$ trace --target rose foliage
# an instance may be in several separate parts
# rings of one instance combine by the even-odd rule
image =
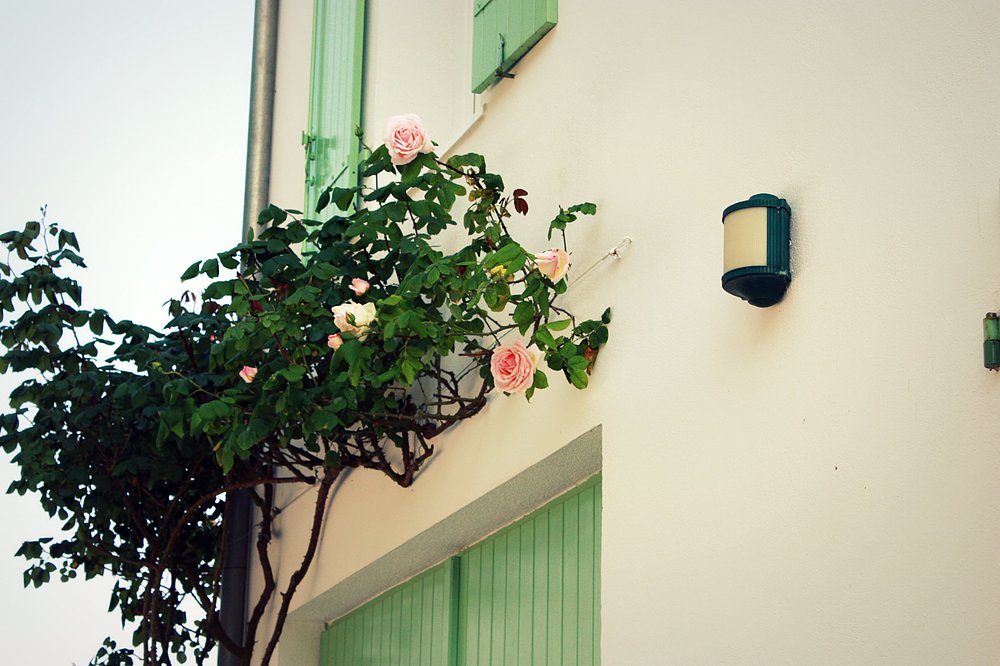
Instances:
[[[206,662],[209,650],[221,643],[247,665],[256,647],[261,663],[269,663],[292,598],[313,559],[332,484],[344,470],[361,467],[378,471],[407,487],[434,450],[434,437],[483,409],[491,392],[545,389],[552,374],[584,389],[598,349],[607,341],[610,313],[581,321],[557,303],[566,289],[565,229],[579,216],[596,212],[589,202],[560,209],[548,230],[564,248],[524,248],[509,230],[531,224],[530,216],[514,220],[509,209],[528,214],[527,191],[507,192],[501,176],[489,172],[481,155],[467,154],[440,161],[417,135],[408,161],[401,165],[383,144],[360,164],[365,187],[331,187],[322,193],[314,216],[270,206],[259,215],[259,235],[190,267],[181,279],[205,275],[211,280],[199,298],[189,292],[169,303],[170,319],[161,331],[113,317],[103,309],[85,307],[74,267],[84,266],[75,234],[43,219],[0,235],[8,254],[0,283],[0,371],[22,373],[23,382],[11,394],[11,412],[0,417],[0,443],[21,468],[10,492],[37,493],[46,512],[63,521],[63,534],[26,542],[18,553],[29,561],[25,585],[109,573],[116,579],[110,606],[137,627],[131,649],[104,642],[95,664]],[[226,634],[219,619],[220,578],[233,490],[250,492],[258,514],[253,546],[264,592],[249,603],[246,643]],[[314,515],[304,558],[286,585],[276,582],[269,552],[279,483],[316,486]],[[277,606],[277,626],[267,641],[256,642],[266,606]],[[181,608],[193,600],[205,614],[189,618]]]

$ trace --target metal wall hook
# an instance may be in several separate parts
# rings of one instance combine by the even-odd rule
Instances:
[[[515,75],[509,72],[503,70],[503,64],[505,57],[505,38],[503,34],[499,34],[497,68],[496,66],[495,75],[500,78],[508,78],[510,79],[515,78]]]
[[[610,257],[617,259],[621,259],[632,242],[632,238],[626,235],[618,245],[610,249],[607,254]]]

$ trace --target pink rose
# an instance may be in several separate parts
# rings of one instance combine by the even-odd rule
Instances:
[[[535,255],[535,260],[536,266],[541,273],[547,277],[554,283],[561,280],[569,268],[569,256],[563,249],[553,249],[542,253]]]
[[[500,345],[493,351],[490,362],[490,368],[496,387],[508,393],[516,393],[526,389],[532,385],[536,365],[538,360],[537,356],[527,349],[521,341],[508,345]]]
[[[340,334],[333,334],[328,336],[327,343],[328,347],[335,350],[339,349],[343,344],[343,340]]]
[[[367,292],[370,286],[369,282],[361,278],[355,278],[351,280],[350,289],[358,296],[360,296]]]
[[[253,382],[256,375],[257,375],[258,369],[252,366],[243,366],[239,374],[240,378],[247,383]]]
[[[419,117],[414,114],[404,114],[391,117],[388,121],[386,130],[385,143],[391,158],[392,164],[397,166],[406,164],[412,161],[418,153],[429,153],[432,149],[432,145],[427,135],[427,131]]]

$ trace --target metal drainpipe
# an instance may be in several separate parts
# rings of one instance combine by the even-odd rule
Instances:
[[[256,0],[255,6],[245,190],[243,223],[241,239],[245,239],[258,213],[268,204],[275,80],[277,33],[279,0]],[[220,608],[220,619],[223,629],[240,644],[244,643],[247,618],[247,593],[251,538],[254,514],[249,490],[229,492],[226,501],[230,506],[228,517],[232,525],[226,532],[226,554],[223,566]],[[241,666],[238,657],[220,646],[218,666]]]

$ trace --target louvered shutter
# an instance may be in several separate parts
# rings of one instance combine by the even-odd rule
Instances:
[[[556,25],[558,16],[557,0],[474,0],[472,91],[478,94],[498,80],[497,69],[505,73],[519,60],[550,30]]]
[[[303,138],[306,149],[306,191],[305,211],[312,216],[320,193],[332,183],[339,186],[352,186],[358,182],[359,142],[354,132],[361,122],[365,8],[365,0],[316,0],[314,14],[309,116],[308,127]]]

